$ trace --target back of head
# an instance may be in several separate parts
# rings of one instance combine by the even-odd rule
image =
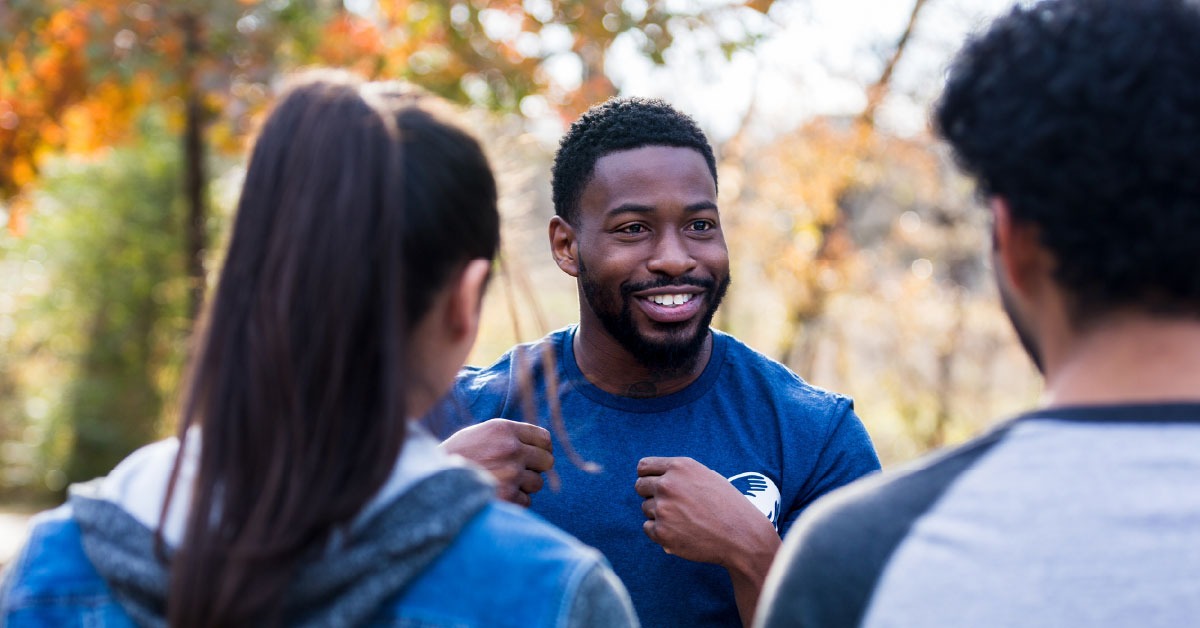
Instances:
[[[580,197],[593,172],[596,161],[610,153],[648,146],[665,146],[691,148],[699,152],[706,160],[715,184],[717,180],[715,157],[706,137],[694,120],[660,99],[615,98],[592,107],[573,124],[561,140],[552,171],[552,194],[556,214],[571,224],[575,221]]]
[[[1200,277],[1195,259],[1200,246],[1200,90],[1200,7],[1193,0],[1047,0],[1017,8],[967,43],[950,69],[947,85],[934,115],[938,131],[951,143],[962,165],[978,179],[982,193],[1006,198],[1015,220],[1034,223],[1057,264],[1055,278],[1069,296],[1073,322],[1082,325],[1120,309],[1174,317],[1200,317]]]
[[[173,625],[256,624],[278,618],[284,592],[299,560],[320,550],[335,527],[348,523],[384,482],[401,450],[407,425],[406,397],[421,378],[408,368],[408,337],[442,287],[468,259],[493,258],[499,245],[496,187],[486,159],[475,139],[440,117],[432,100],[400,85],[364,83],[349,74],[326,71],[303,75],[286,90],[267,119],[252,151],[225,264],[199,339],[185,403],[182,430],[201,424],[203,442],[186,535],[174,558],[168,612]]]

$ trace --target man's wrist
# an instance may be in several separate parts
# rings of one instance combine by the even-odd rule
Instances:
[[[742,537],[743,542],[733,549],[732,554],[724,566],[728,572],[733,586],[736,604],[743,627],[752,625],[756,608],[761,591],[774,558],[781,546],[781,540],[771,524],[764,519],[762,527],[755,525],[751,527],[753,531]]]
[[[764,518],[762,526],[753,526],[749,534],[742,536],[736,547],[731,548],[730,554],[723,565],[729,572],[732,578],[756,581],[760,584],[764,580],[773,560],[781,545],[781,540],[771,523]]]

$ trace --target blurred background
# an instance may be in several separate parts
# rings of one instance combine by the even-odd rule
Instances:
[[[218,271],[253,129],[288,71],[314,65],[348,66],[369,77],[410,80],[459,104],[466,122],[486,143],[501,184],[505,231],[502,270],[485,304],[485,325],[471,362],[488,363],[512,345],[578,320],[575,284],[552,264],[546,243],[552,155],[564,127],[591,104],[617,94],[662,97],[695,117],[709,134],[719,158],[720,200],[735,282],[714,324],[789,366],[816,385],[852,395],[887,467],[973,435],[1036,401],[1041,386],[997,305],[991,278],[987,213],[928,128],[928,107],[939,91],[946,64],[965,36],[1011,5],[1009,0],[278,0],[0,0],[0,521],[0,564],[12,557],[29,513],[63,499],[66,484],[102,475],[135,447],[173,432],[175,404],[193,322]]]

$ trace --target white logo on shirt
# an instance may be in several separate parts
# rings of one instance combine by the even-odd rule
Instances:
[[[728,481],[744,495],[761,512],[765,515],[778,530],[781,501],[781,494],[777,487],[771,479],[761,473],[753,472],[748,472],[729,477]]]

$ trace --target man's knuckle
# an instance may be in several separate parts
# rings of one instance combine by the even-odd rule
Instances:
[[[493,470],[493,474],[500,483],[506,486],[511,486],[515,485],[519,474],[519,470],[517,466],[512,464],[503,464]]]
[[[671,460],[670,464],[670,468],[675,471],[680,472],[690,469],[695,463],[693,459],[685,457],[676,457]]]

